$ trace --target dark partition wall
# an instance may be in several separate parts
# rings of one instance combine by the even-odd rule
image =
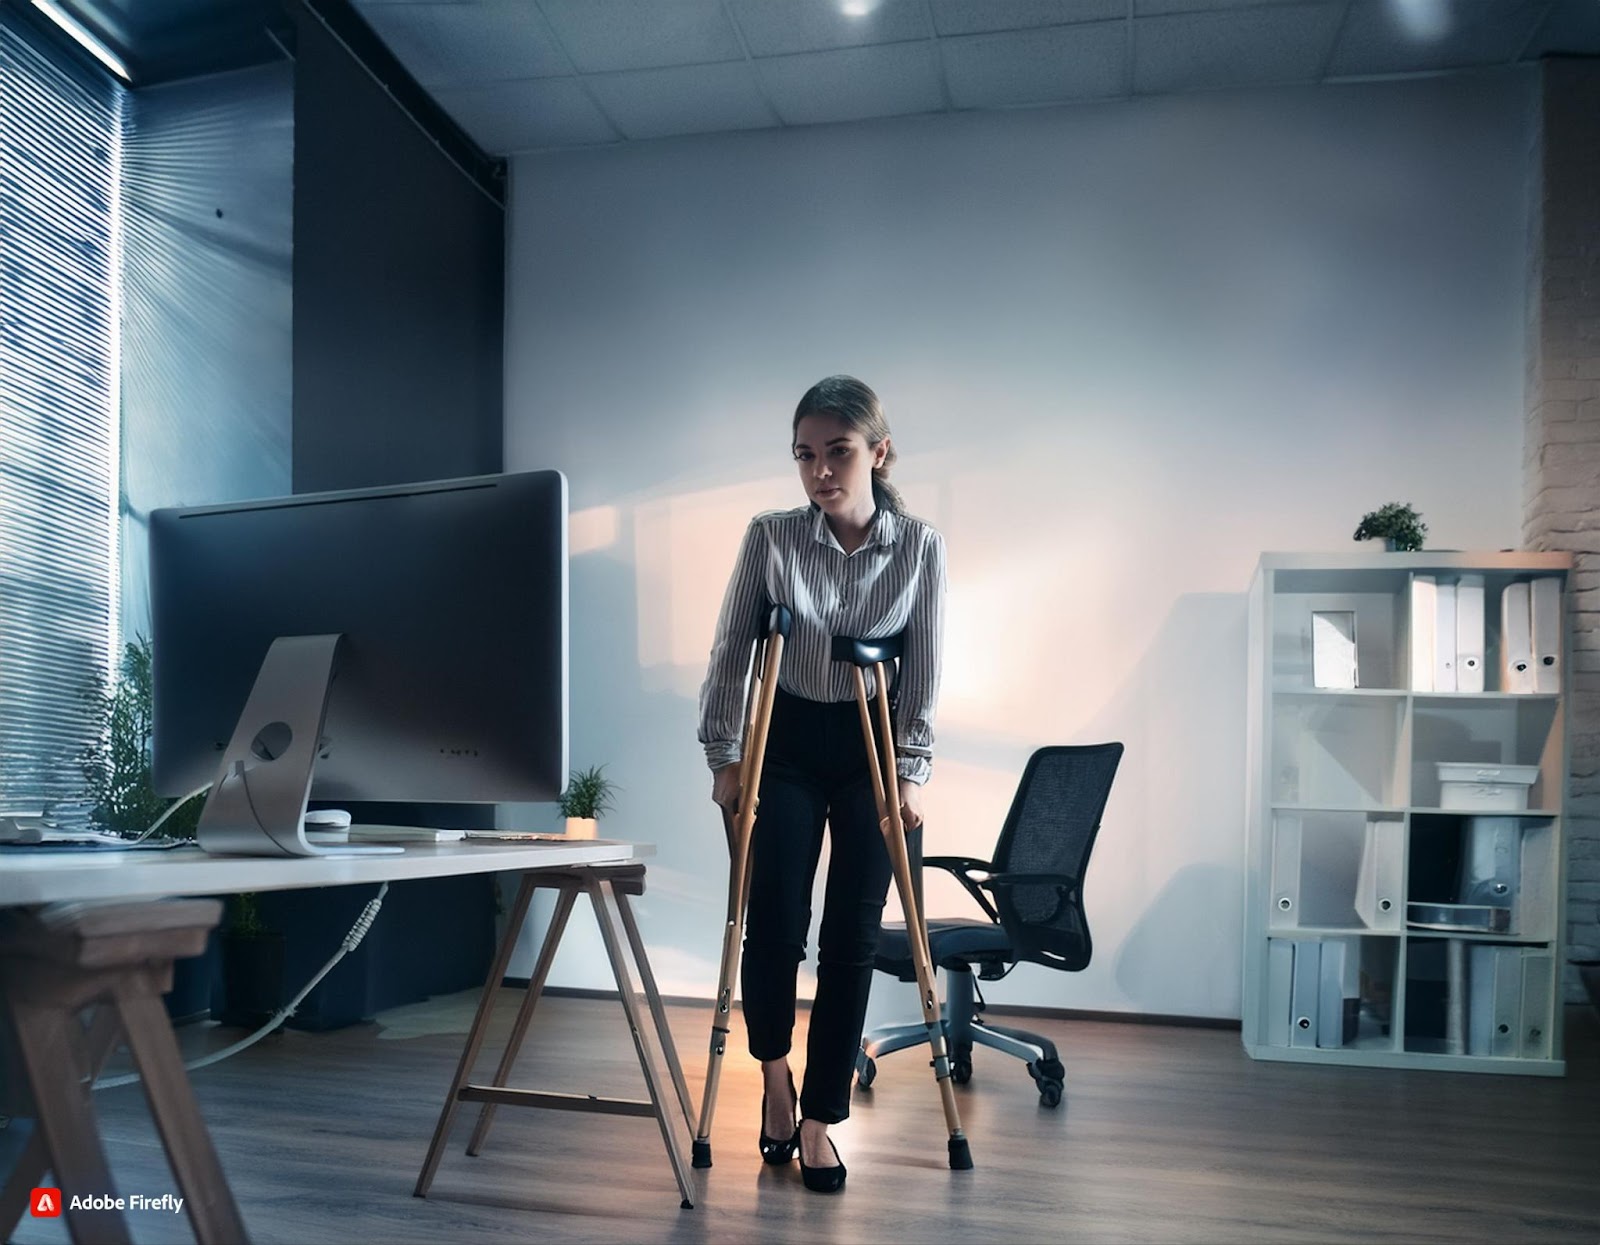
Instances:
[[[442,152],[315,13],[298,10],[295,82],[293,488],[301,492],[496,472],[502,467],[502,337],[504,266],[504,208]]]

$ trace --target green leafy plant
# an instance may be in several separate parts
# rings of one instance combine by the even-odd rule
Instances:
[[[1392,548],[1401,551],[1420,551],[1428,529],[1420,514],[1407,503],[1390,503],[1363,516],[1353,536],[1354,540],[1383,539],[1392,543]]]
[[[96,729],[95,741],[78,759],[92,805],[91,818],[96,824],[112,832],[130,837],[141,835],[167,810],[170,802],[153,791],[150,748],[153,729],[152,645],[147,637],[139,636],[126,644],[114,683],[99,675],[87,691],[91,717]],[[194,839],[202,802],[194,798],[165,820],[158,835],[174,839]]]
[[[224,929],[226,933],[241,938],[260,938],[268,932],[261,916],[258,896],[254,893],[246,892],[228,896],[226,903]]]
[[[568,785],[558,798],[558,808],[561,815],[568,818],[597,818],[613,807],[612,796],[620,788],[603,774],[604,766],[598,766],[583,770],[574,770],[570,776]]]

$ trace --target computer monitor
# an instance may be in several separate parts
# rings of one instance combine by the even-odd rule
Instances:
[[[258,855],[324,855],[302,831],[307,800],[484,803],[554,800],[567,775],[567,482],[558,471],[538,471],[155,511],[150,518],[154,698],[153,777],[157,793],[179,797],[213,781],[199,829],[200,846],[212,852]]]

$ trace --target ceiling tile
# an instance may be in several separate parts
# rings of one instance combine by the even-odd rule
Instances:
[[[589,76],[585,80],[603,108],[628,139],[643,139],[673,135],[749,129],[775,125],[778,119],[763,97],[750,62],[741,61],[711,65],[671,68]]]
[[[578,69],[585,73],[740,60],[745,55],[721,0],[537,0],[547,19]]]
[[[1126,21],[1110,21],[1028,32],[1013,32],[942,39],[939,44],[953,105],[958,108],[1001,107],[1123,95],[1126,91]]]
[[[573,69],[537,8],[523,0],[480,0],[476,3],[363,3],[359,11],[410,72],[424,86],[483,83],[504,80],[570,75]]]
[[[1552,8],[1544,23],[1539,27],[1527,52],[1530,59],[1546,54],[1568,53],[1600,56],[1600,5],[1591,0],[1560,0]]]
[[[842,121],[943,110],[944,102],[931,41],[838,50],[756,60],[755,65],[767,95],[786,124],[807,124]]]
[[[1135,17],[1160,15],[1181,12],[1211,11],[1244,8],[1279,7],[1304,2],[1304,0],[1133,0],[1133,12]]]
[[[1168,92],[1318,80],[1339,27],[1343,6],[1340,2],[1231,11],[1186,13],[1135,19],[1134,90],[1141,93]]]
[[[436,88],[431,94],[487,152],[502,155],[517,151],[562,146],[615,142],[620,136],[575,78],[496,83],[485,86]]]
[[[1432,70],[1512,61],[1519,56],[1548,7],[1548,0],[1354,0],[1328,70],[1329,76],[1350,76]]]
[[[1023,29],[1125,18],[1127,13],[1127,0],[931,0],[935,28],[940,37],[995,31]]]
[[[928,38],[930,33],[925,0],[785,0],[784,4],[768,0],[730,0],[730,8],[752,56],[760,57]]]

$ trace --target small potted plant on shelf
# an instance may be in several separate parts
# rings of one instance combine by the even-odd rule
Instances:
[[[1353,536],[1354,540],[1383,539],[1388,551],[1421,551],[1428,528],[1418,512],[1408,503],[1390,503],[1363,516]]]
[[[613,807],[612,797],[618,786],[603,775],[604,766],[597,766],[584,770],[574,770],[567,786],[558,799],[558,810],[566,820],[567,837],[592,839],[598,836],[598,818]]]

